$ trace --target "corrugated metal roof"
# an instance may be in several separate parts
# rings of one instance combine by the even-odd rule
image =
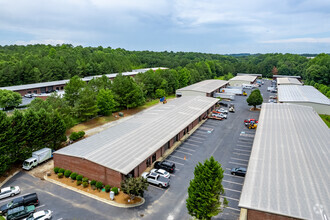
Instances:
[[[300,79],[302,77],[300,76],[296,76],[282,75],[273,75],[273,78],[296,78]]]
[[[69,82],[69,79],[65,80],[61,80],[57,81],[45,82],[29,84],[20,85],[14,86],[4,87],[0,87],[0,89],[4,89],[14,91],[29,89],[39,88],[44,87],[60,85],[63,85]],[[150,69],[156,69],[154,68],[147,68],[145,69],[138,70],[134,70],[131,72],[123,72],[122,75],[129,76],[133,76],[139,73],[140,70],[143,73]],[[101,75],[96,75],[94,76],[88,76],[81,79],[84,81],[89,81],[94,78],[98,78],[103,76]],[[116,77],[118,73],[114,73],[110,74],[104,74],[109,78],[114,78]]]
[[[302,83],[296,78],[277,78],[277,84],[280,85],[302,85]]]
[[[281,102],[308,102],[322,104],[330,105],[330,100],[324,95],[322,93],[312,86],[308,86],[288,85],[279,85],[278,88],[278,101]]]
[[[330,165],[330,147],[329,143],[330,137],[330,132],[328,127],[311,107],[289,104],[267,104],[262,104],[262,109],[260,114],[258,127],[255,137],[239,204],[239,207],[303,219],[322,219],[321,215],[317,214],[318,207],[323,206],[324,211],[329,217],[330,209],[330,175],[329,171]]]
[[[227,84],[228,82],[229,81],[219,80],[206,80],[199,82],[179,89],[178,88],[177,92],[184,91],[197,91],[201,92],[210,93],[219,88]]]
[[[117,171],[126,175],[150,156],[163,146],[178,133],[185,128],[219,100],[217,99],[199,96],[189,96],[175,99],[165,104],[158,105],[152,108],[139,113],[131,118],[125,121],[107,129],[97,134],[82,140],[60,150],[55,152],[55,154],[61,154],[83,158]]]
[[[253,76],[244,75],[240,76],[236,76],[233,78],[228,81],[245,81],[252,82],[256,80],[257,76]]]
[[[245,75],[249,76],[253,76],[262,77],[262,74],[257,74],[243,73],[238,73],[235,75],[240,76],[245,76]]]

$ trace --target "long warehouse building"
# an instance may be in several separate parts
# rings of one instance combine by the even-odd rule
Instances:
[[[228,85],[228,81],[220,80],[216,80],[212,79],[214,80],[205,80],[176,90],[176,95],[177,97],[186,96],[196,96],[200,95],[202,96],[213,97],[214,92],[215,93],[219,93],[221,89],[222,88],[226,87]]]
[[[239,203],[241,210],[241,219],[252,220],[265,220],[270,219],[274,220],[305,219],[327,219],[326,217],[330,212],[330,175],[328,171],[330,166],[330,147],[329,143],[330,137],[330,131],[328,127],[314,110],[310,107],[292,104],[278,104],[264,103],[262,106],[258,126],[254,140],[247,171]]]
[[[184,97],[172,100],[165,104],[158,105],[139,113],[131,118],[122,122],[99,133],[54,152],[54,166],[70,170],[112,186],[120,186],[120,182],[127,176],[131,176],[135,177],[139,176],[153,163],[178,141],[206,117],[209,112],[213,110],[215,105],[218,100],[213,98],[197,96],[195,97]]]
[[[309,86],[303,85],[305,86],[293,85],[281,85],[279,86],[278,87],[278,102],[281,103],[291,103],[295,104],[308,106],[313,107],[316,112],[320,114],[325,114],[330,115],[330,102],[329,98],[328,98],[315,88],[313,86]]]
[[[229,82],[230,86],[239,87],[243,85],[244,84],[249,84],[249,85],[254,83],[256,81],[257,77],[258,76],[248,75],[239,75],[229,80]]]

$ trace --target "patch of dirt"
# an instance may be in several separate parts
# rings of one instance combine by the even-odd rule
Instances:
[[[43,178],[47,171],[52,170],[54,166],[54,163],[52,159],[50,160],[45,162],[32,169],[33,170],[26,171],[27,173],[38,178],[43,179]]]
[[[91,194],[98,197],[105,199],[110,201],[110,194],[111,193],[100,190],[100,191],[96,189],[95,190],[91,188],[91,185],[85,188],[81,185],[79,186],[78,187],[76,183],[77,181],[70,178],[62,177],[64,178],[58,178],[56,174],[52,171],[51,174],[52,175],[47,177],[62,183],[68,186],[73,187],[75,188]],[[130,199],[129,195],[126,194],[121,191],[120,191],[118,195],[116,195],[113,201],[114,201],[121,204],[134,204],[139,203],[141,202],[141,198],[136,196],[134,200],[130,200]]]
[[[252,107],[251,109],[250,107],[250,111],[260,111],[262,109],[260,108],[256,108]]]
[[[13,174],[17,171],[22,170],[22,164],[13,164],[11,168],[2,175],[0,177],[0,183],[1,183],[7,178]]]

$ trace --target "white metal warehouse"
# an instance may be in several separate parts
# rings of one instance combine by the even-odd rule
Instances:
[[[229,80],[229,82],[230,86],[239,87],[243,85],[244,84],[252,84],[256,81],[257,77],[258,76],[246,75],[239,75],[241,76],[236,76],[233,78]]]
[[[245,213],[246,220],[254,219],[290,219],[294,218],[303,219],[326,219],[321,216],[330,213],[330,175],[329,171],[330,165],[330,146],[329,142],[330,138],[330,130],[316,112],[310,107],[291,104],[278,104],[264,103],[261,110],[258,127],[254,140],[252,150],[244,183],[239,203],[239,207],[243,208],[241,214]]]
[[[305,86],[291,85],[282,85],[278,86],[278,102],[283,103],[291,103],[313,107],[316,112],[320,114],[325,114],[330,115],[330,100],[324,95],[322,93],[312,86],[308,86],[304,85]]]
[[[188,96],[169,101],[167,104],[161,104],[141,112],[133,116],[129,120],[121,119],[121,122],[101,132],[54,152],[54,166],[70,170],[83,175],[91,179],[99,180],[112,186],[120,186],[120,182],[124,179],[126,175],[135,176],[141,175],[145,170],[149,166],[158,158],[162,156],[166,150],[172,147],[174,143],[178,141],[203,119],[208,113],[214,109],[217,99],[200,96]]]
[[[296,78],[277,78],[277,86],[282,85],[304,85]]]
[[[200,82],[199,82],[176,90],[176,95],[179,96],[199,96],[197,95],[212,97],[214,93],[220,92],[220,89],[226,87],[228,83],[228,81],[220,80],[205,80]]]

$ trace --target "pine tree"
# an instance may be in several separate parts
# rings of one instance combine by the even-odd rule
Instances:
[[[199,163],[195,168],[194,175],[194,179],[190,181],[190,185],[188,189],[188,199],[186,200],[186,204],[189,214],[199,219],[210,219],[218,214],[224,210],[221,208],[222,204],[220,201],[220,195],[224,193],[224,189],[222,185],[222,182],[224,170],[222,169],[220,164],[211,157],[210,159],[205,161],[204,164]],[[228,204],[224,197],[224,205]]]
[[[86,120],[91,118],[97,115],[98,110],[97,105],[96,95],[95,94],[90,88],[86,87],[80,92],[80,96],[79,99],[76,104],[75,108],[77,113],[78,118],[82,120],[82,121],[86,121]]]
[[[18,160],[22,160],[22,161],[26,159],[26,155],[24,155],[21,151],[21,150],[26,144],[26,140],[25,140],[27,132],[25,124],[25,120],[24,116],[21,111],[15,110],[13,114],[10,118],[10,124],[13,136],[12,135],[11,140],[12,146],[11,144],[9,153],[13,163],[17,161]]]
[[[111,90],[109,90],[101,89],[98,94],[97,97],[97,104],[99,111],[100,114],[103,115],[109,115],[114,111],[117,104],[115,100]]]
[[[2,111],[0,111],[0,175],[1,175],[6,171],[8,170],[12,162],[10,155],[9,150],[11,146],[11,140],[10,135],[11,137],[10,121],[6,114]]]
[[[50,147],[53,149],[58,149],[58,148],[62,142],[66,141],[67,137],[65,135],[66,130],[66,126],[63,120],[56,111],[52,113],[50,117],[50,126],[49,133],[51,142],[50,143]]]

